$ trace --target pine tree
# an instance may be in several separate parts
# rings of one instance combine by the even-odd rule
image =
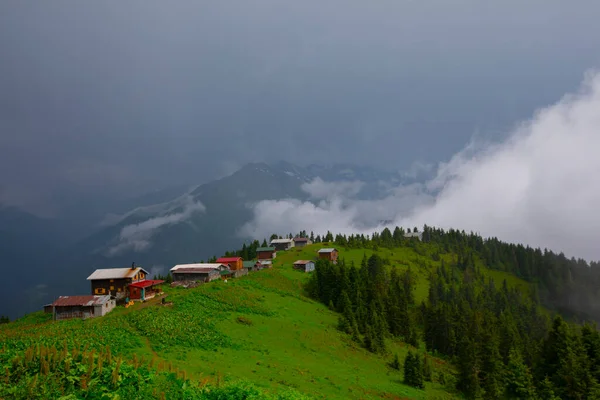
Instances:
[[[414,361],[413,354],[410,350],[405,358],[404,365],[404,382],[408,385],[413,386],[413,382],[415,381],[414,372]]]
[[[509,353],[505,376],[505,396],[511,399],[535,399],[535,388],[533,384],[533,378],[529,370],[525,364],[520,354],[512,348]]]
[[[428,382],[432,382],[432,370],[429,358],[425,353],[423,357],[422,367],[422,371],[423,379]]]
[[[537,390],[539,399],[542,400],[561,400],[560,397],[556,396],[553,385],[551,381],[547,375],[540,383]]]
[[[400,364],[399,358],[397,353],[395,353],[394,357],[391,363],[390,362],[390,367],[396,370],[400,370],[401,365]]]
[[[410,350],[405,358],[404,369],[404,382],[408,385],[418,388],[424,388],[421,360],[417,352],[413,354]]]

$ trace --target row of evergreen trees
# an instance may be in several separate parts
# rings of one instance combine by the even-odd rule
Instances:
[[[389,273],[382,258],[375,254],[368,258],[364,257],[358,269],[352,262],[348,267],[342,258],[336,265],[324,260],[317,260],[315,271],[310,277],[306,287],[309,294],[340,313],[339,328],[352,336],[354,340],[364,345],[369,350],[375,353],[386,353],[385,337],[389,334],[400,338],[416,346],[418,337],[409,308],[414,305],[414,280],[409,270],[399,275],[394,268]]]
[[[339,327],[372,352],[386,353],[386,337],[397,337],[416,346],[423,341],[428,351],[451,359],[457,367],[457,386],[468,398],[575,399],[590,399],[600,396],[600,335],[593,325],[570,325],[559,316],[551,320],[541,307],[538,290],[525,293],[515,288],[509,288],[505,281],[498,285],[480,273],[478,266],[485,257],[486,251],[497,247],[496,256],[502,260],[502,269],[515,273],[520,267],[507,261],[499,255],[512,246],[493,240],[479,248],[474,245],[476,237],[452,231],[446,236],[426,227],[423,237],[430,244],[422,244],[396,235],[400,243],[411,246],[438,259],[442,253],[457,251],[452,263],[443,263],[448,256],[442,258],[441,266],[431,273],[428,300],[419,305],[414,304],[414,283],[410,269],[399,274],[393,266],[386,268],[386,261],[375,255],[364,259],[359,267],[340,261],[337,266],[320,259],[306,287],[309,294],[340,313]],[[406,366],[417,365],[412,354],[405,362],[405,382],[420,388],[419,377],[411,379],[419,368]],[[389,236],[385,232],[367,239],[367,247],[388,245]],[[559,259],[563,256],[545,251],[546,257]],[[344,238],[350,243],[357,235]],[[566,267],[575,268],[572,259]],[[585,268],[596,268],[586,264]]]

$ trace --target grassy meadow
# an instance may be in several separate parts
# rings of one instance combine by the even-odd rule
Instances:
[[[375,355],[358,346],[336,328],[338,315],[321,304],[306,297],[302,287],[309,274],[293,270],[292,263],[298,259],[312,259],[324,244],[318,244],[278,253],[273,268],[251,273],[247,276],[227,281],[216,281],[191,289],[165,287],[166,298],[172,305],[163,305],[156,299],[127,308],[119,307],[103,318],[86,320],[51,321],[49,315],[38,312],[6,325],[0,325],[0,368],[33,346],[76,349],[83,351],[111,352],[128,362],[162,371],[173,372],[191,385],[226,385],[241,381],[251,382],[261,394],[277,396],[289,393],[303,394],[318,399],[454,399],[460,397],[453,388],[452,367],[444,360],[433,358],[434,377],[444,374],[446,385],[427,382],[424,391],[402,384],[402,372],[391,369],[387,364],[396,352],[402,361],[409,348],[403,342],[388,340],[389,354],[385,356]],[[433,261],[426,245],[416,249],[408,247],[375,250],[381,257],[390,261],[391,268],[411,269],[417,279],[416,298],[418,304],[428,296],[428,273],[442,261]],[[370,256],[374,250],[340,248],[340,257],[359,266],[364,255]],[[486,274],[500,284],[504,278],[510,286],[528,284],[511,275],[498,271],[485,270]]]

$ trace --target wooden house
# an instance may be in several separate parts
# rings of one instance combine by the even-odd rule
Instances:
[[[90,295],[85,295],[81,296],[61,296],[51,304],[44,306],[44,311],[53,314],[53,319],[58,320],[77,318],[85,319],[104,316],[115,308],[117,302],[108,295],[98,296]]]
[[[224,280],[229,279],[233,277],[233,271],[229,270],[230,269],[220,270],[220,276],[222,280]]]
[[[275,248],[276,251],[283,251],[291,249],[294,245],[294,240],[292,239],[274,239],[270,241],[270,246]]]
[[[421,232],[406,232],[404,235],[405,238],[416,238],[422,241],[422,237],[423,233]]]
[[[276,249],[273,247],[260,247],[256,249],[257,253],[257,258],[259,261],[262,260],[271,260],[276,258]]]
[[[129,268],[98,269],[87,278],[87,280],[91,281],[91,289],[92,295],[103,295],[110,294],[118,299],[127,297],[128,291],[128,286],[133,283],[145,280],[148,274],[148,272],[142,268],[133,265]]]
[[[272,260],[259,260],[260,266],[261,269],[268,268],[272,268]]]
[[[228,270],[228,265],[217,263],[197,263],[193,264],[179,264],[170,269],[174,281],[194,281],[209,282],[216,279],[219,279],[221,270]]]
[[[148,300],[154,297],[161,292],[159,285],[165,282],[163,280],[143,280],[128,285],[129,293],[129,299],[134,300],[139,300],[143,301]]]
[[[294,262],[293,267],[294,269],[301,270],[305,272],[310,272],[314,271],[315,267],[315,265],[314,261],[308,260],[296,260],[298,261]]]
[[[323,248],[318,251],[318,255],[320,259],[324,259],[329,261],[335,264],[337,263],[338,255],[338,250],[334,248]]]
[[[301,237],[297,237],[293,239],[295,248],[296,247],[300,248],[313,243],[307,238]]]
[[[243,261],[242,257],[223,257],[216,260],[216,264],[217,263],[228,265],[228,266],[230,270],[241,270],[243,267]]]

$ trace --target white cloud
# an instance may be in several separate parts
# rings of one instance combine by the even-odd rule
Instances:
[[[136,252],[141,252],[147,250],[151,245],[151,238],[158,229],[166,225],[176,224],[184,221],[188,219],[196,212],[205,212],[207,208],[200,202],[195,202],[191,196],[186,195],[169,204],[168,207],[161,216],[150,218],[142,222],[128,225],[122,228],[118,239],[119,243],[109,248],[106,255],[113,256],[130,249]],[[176,210],[182,210],[178,212],[173,212]]]
[[[320,177],[318,177],[310,182],[301,185],[302,190],[309,194],[311,198],[319,200],[324,199],[331,200],[335,198],[344,198],[356,196],[364,185],[364,183],[360,181],[327,182],[323,181]]]
[[[260,202],[254,209],[255,220],[243,227],[241,233],[259,237],[272,233],[305,230],[344,232],[370,231],[382,219],[393,219],[398,226],[428,225],[477,231],[485,236],[496,236],[503,240],[542,247],[589,259],[600,259],[596,236],[600,229],[600,156],[600,74],[588,74],[579,92],[565,97],[556,104],[540,110],[528,121],[519,124],[503,143],[473,142],[447,162],[439,165],[436,176],[426,183],[396,188],[391,196],[381,200],[371,201],[352,200],[352,190],[340,190],[340,184],[332,185],[322,181],[314,182],[306,187],[313,189],[312,195],[323,200],[316,205],[290,200]]]

